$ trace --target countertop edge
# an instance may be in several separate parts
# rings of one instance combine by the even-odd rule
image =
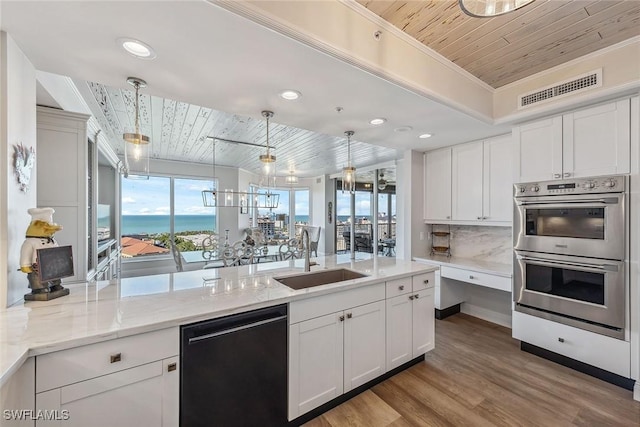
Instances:
[[[459,268],[474,271],[480,273],[484,273],[507,278],[512,278],[512,273],[507,273],[503,271],[480,267],[481,266],[473,265],[472,263],[466,264],[464,262],[460,262],[459,260],[452,262],[445,259],[439,260],[434,260],[434,259],[417,256],[411,259],[416,262],[434,265],[443,266],[449,266],[455,268]],[[472,262],[476,260],[470,259],[471,263]]]

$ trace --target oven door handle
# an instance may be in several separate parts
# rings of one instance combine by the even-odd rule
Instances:
[[[619,199],[615,197],[609,197],[611,198],[587,199],[561,200],[539,201],[517,201],[518,206],[543,205],[555,205],[559,206],[571,204],[619,204]]]
[[[571,262],[567,262],[555,260],[550,260],[519,255],[518,254],[517,259],[522,260],[529,263],[543,266],[554,267],[558,266],[575,267],[579,268],[583,271],[593,271],[598,272],[607,271],[618,272],[618,266],[610,264],[604,264],[598,265],[581,263]]]

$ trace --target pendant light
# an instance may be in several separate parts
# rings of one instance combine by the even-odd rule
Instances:
[[[146,87],[146,82],[141,79],[133,77],[129,77],[126,82],[130,84],[135,88],[135,122],[133,130],[128,133],[126,128],[123,135],[123,139],[125,143],[125,177],[130,178],[149,179],[149,162],[150,138],[146,135],[142,134],[140,130],[139,95],[139,89]]]
[[[271,154],[270,150],[269,135],[269,119],[275,114],[271,111],[264,110],[266,111],[262,111],[262,116],[266,118],[266,154],[259,155],[259,159],[264,165],[265,174],[269,177],[273,164],[276,160],[276,156]]]
[[[464,13],[473,17],[495,17],[516,10],[533,2],[535,0],[459,0],[459,4]]]
[[[387,185],[387,181],[384,178],[384,174],[381,170],[380,174],[380,178],[378,181],[377,186],[378,184],[378,189],[381,191],[385,189]]]
[[[356,169],[351,163],[350,141],[352,136],[354,135],[354,131],[346,131],[345,134],[347,137],[347,166],[343,167],[342,180],[342,190],[343,194],[346,191],[351,193],[355,193],[356,181]]]
[[[296,184],[299,182],[297,175],[296,177],[293,170],[290,170],[288,175],[285,177],[285,181],[289,184],[291,185]]]

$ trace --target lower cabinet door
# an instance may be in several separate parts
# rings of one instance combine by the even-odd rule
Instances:
[[[344,392],[347,392],[385,373],[385,302],[384,300],[345,310],[344,333]]]
[[[338,312],[290,325],[289,332],[289,419],[291,420],[343,394],[343,324],[345,320],[343,312]]]
[[[167,370],[168,366],[179,361],[175,358],[154,362],[36,394],[36,410],[41,411],[42,416],[36,422],[37,427],[47,426],[82,427],[86,426],[99,427],[109,427],[172,426],[177,425],[178,417],[179,375],[177,370]]]
[[[386,370],[389,371],[411,360],[413,352],[412,339],[412,298],[413,294],[406,294],[394,297],[386,301]]]
[[[412,316],[413,320],[412,341],[413,345],[412,358],[417,357],[433,349],[435,344],[434,294],[434,288],[429,288],[414,295],[412,302]]]

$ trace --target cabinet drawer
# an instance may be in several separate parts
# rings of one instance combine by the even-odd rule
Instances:
[[[386,298],[392,298],[396,296],[411,292],[412,290],[412,277],[411,276],[398,279],[390,280],[386,282]]]
[[[412,277],[412,289],[414,292],[418,292],[424,289],[431,288],[435,286],[435,272],[429,272],[431,273],[426,273],[418,275]]]
[[[626,378],[630,378],[630,343],[625,341],[609,337],[570,326],[514,311],[512,319],[512,328],[513,337],[525,342],[620,375]]]
[[[179,328],[176,327],[112,340],[42,355],[36,357],[36,392],[40,392],[126,369],[170,357],[179,355]]]
[[[504,291],[511,292],[512,288],[511,283],[511,278],[484,273],[477,272],[469,270],[454,268],[446,266],[441,266],[441,276],[457,280],[475,284],[492,288]]]

